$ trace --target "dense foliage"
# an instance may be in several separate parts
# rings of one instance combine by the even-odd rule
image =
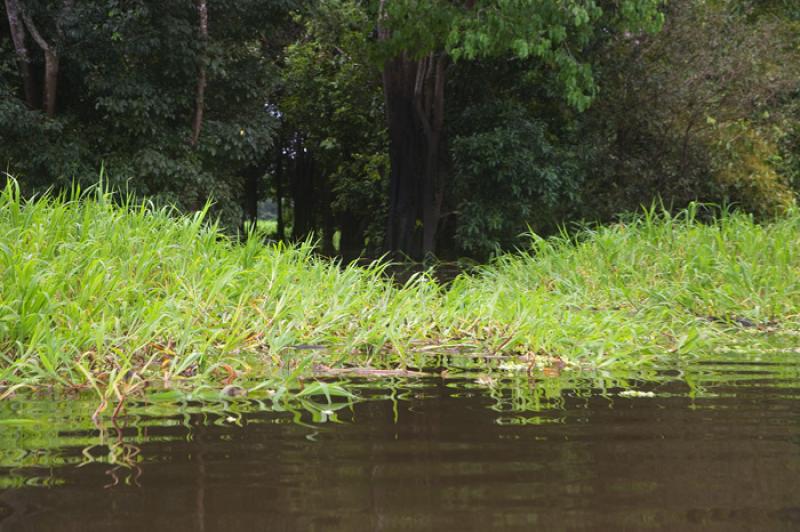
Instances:
[[[17,176],[27,192],[47,185],[69,185],[73,179],[95,181],[102,164],[113,184],[192,210],[200,209],[213,197],[226,223],[237,224],[240,220],[244,177],[250,167],[264,165],[277,125],[264,108],[279,78],[275,63],[291,28],[290,9],[297,4],[290,1],[242,1],[212,2],[208,7],[208,41],[202,41],[197,2],[183,1],[84,2],[31,0],[6,1],[6,16],[14,6],[25,20],[22,31],[27,48],[33,94],[26,103],[24,71],[17,68],[12,40],[3,37],[0,60],[3,75],[0,84],[0,127],[2,138],[2,164]],[[43,72],[46,54],[32,37],[35,28],[59,57],[54,108],[49,110],[38,93],[48,91],[47,77]],[[204,111],[197,140],[193,138],[193,123],[197,105],[198,79],[201,69],[207,81],[202,106]]]
[[[546,234],[575,219],[607,221],[659,198],[670,209],[680,209],[693,200],[733,205],[766,218],[793,206],[800,182],[800,16],[795,2],[736,0],[521,1],[477,0],[422,2],[411,0],[204,0],[134,1],[6,0],[0,10],[0,164],[19,179],[24,194],[96,180],[100,167],[112,185],[189,212],[201,210],[209,199],[228,232],[257,217],[259,201],[278,203],[277,239],[317,237],[320,251],[347,259],[390,252],[422,259],[425,255],[488,257],[498,249],[517,246],[528,228]]]

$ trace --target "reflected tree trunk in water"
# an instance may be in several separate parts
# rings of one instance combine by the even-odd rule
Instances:
[[[198,423],[193,426],[193,434],[196,450],[193,456],[196,464],[196,480],[195,515],[195,530],[201,532],[205,532],[206,512],[205,498],[206,472],[206,467],[204,455],[203,436],[201,433],[201,425],[208,421],[201,418]]]

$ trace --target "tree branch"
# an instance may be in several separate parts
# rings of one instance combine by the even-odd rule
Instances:
[[[29,14],[26,9],[21,9],[21,14],[24,21],[34,40],[41,49],[46,53],[51,51],[51,46],[42,36],[33,22]]]
[[[46,114],[50,117],[55,116],[55,110],[59,69],[59,58],[56,48],[43,38],[26,9],[21,9],[21,14],[26,26],[30,32],[34,40],[43,51],[45,56],[45,67],[43,105]]]

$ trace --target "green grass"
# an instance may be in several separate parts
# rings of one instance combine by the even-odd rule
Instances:
[[[268,235],[277,234],[278,224],[277,220],[257,220],[258,231]]]
[[[399,287],[384,275],[385,264],[345,267],[314,255],[312,245],[265,245],[255,236],[241,244],[230,240],[200,214],[184,216],[95,190],[23,201],[13,180],[0,193],[0,397],[40,390],[95,390],[104,408],[143,395],[156,402],[187,394],[198,399],[245,393],[252,397],[347,395],[346,387],[314,378],[342,368],[395,369],[447,368],[450,375],[481,373],[486,384],[511,373],[545,377],[561,371],[597,373],[669,367],[678,368],[698,358],[715,358],[723,351],[784,352],[797,345],[800,317],[800,213],[794,212],[768,225],[758,225],[745,215],[722,212],[714,224],[699,223],[691,210],[675,216],[650,211],[624,224],[584,230],[575,235],[545,240],[533,236],[530,250],[507,255],[443,287],[424,274]]]
[[[762,349],[768,346],[795,346],[800,329],[800,214],[793,212],[769,225],[757,225],[747,215],[722,212],[711,225],[697,222],[694,208],[675,216],[650,210],[628,222],[545,240],[533,236],[531,250],[501,257],[475,277],[459,277],[445,297],[448,316],[453,312],[502,323],[512,338],[506,348],[537,349],[587,362],[597,367],[662,365],[667,361],[713,356],[721,349]]]

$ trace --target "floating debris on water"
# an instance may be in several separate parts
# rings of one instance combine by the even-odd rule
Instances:
[[[498,368],[505,371],[524,371],[529,370],[530,366],[526,364],[506,362],[499,364]]]
[[[657,396],[654,392],[647,392],[635,390],[626,390],[617,394],[621,397],[643,397],[652,398]]]

